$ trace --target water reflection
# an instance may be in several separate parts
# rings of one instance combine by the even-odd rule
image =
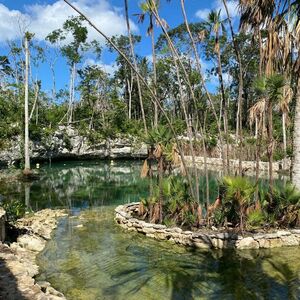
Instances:
[[[117,203],[121,198],[123,202],[137,201],[141,196],[145,196],[148,191],[148,182],[139,178],[140,162],[118,162],[116,166],[112,166],[106,162],[101,161],[99,162],[73,162],[52,164],[52,167],[46,166],[39,171],[39,179],[30,183],[18,181],[6,182],[0,182],[0,194],[3,201],[19,200],[26,204],[27,207],[36,210],[48,207],[57,207],[80,208]]]
[[[100,161],[84,161],[86,162],[74,161],[76,162],[58,163],[53,164],[50,166],[43,166],[39,171],[39,179],[32,182],[13,181],[8,183],[0,180],[0,198],[3,201],[10,201],[17,200],[26,204],[27,208],[34,210],[50,207],[57,207],[80,208],[93,207],[101,205],[109,205],[137,201],[148,194],[149,190],[149,181],[140,179],[140,175],[141,162],[137,161],[120,161],[116,162],[112,166],[110,162]],[[222,176],[222,173],[218,171],[209,171],[209,188],[210,200],[214,201],[218,195],[219,180]],[[200,170],[199,172],[200,178],[199,190],[200,200],[206,199],[206,190],[204,173]],[[260,184],[268,186],[267,180],[261,180]],[[274,184],[283,184],[283,180],[278,179]]]

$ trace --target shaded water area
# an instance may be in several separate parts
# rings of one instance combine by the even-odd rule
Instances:
[[[39,256],[40,274],[37,280],[45,280],[64,293],[68,299],[232,299],[300,299],[300,252],[299,247],[273,249],[262,251],[200,251],[146,238],[140,234],[125,231],[114,223],[114,208],[120,204],[136,201],[141,197],[147,196],[149,187],[148,181],[139,179],[140,162],[115,162],[113,166],[108,162],[77,162],[59,163],[43,167],[40,171],[40,180],[30,183],[17,182],[0,186],[0,196],[5,200],[21,199],[34,210],[49,207],[67,207],[71,209],[71,216],[60,220],[58,228],[53,234],[53,238]],[[217,196],[217,173],[210,173],[211,199]]]

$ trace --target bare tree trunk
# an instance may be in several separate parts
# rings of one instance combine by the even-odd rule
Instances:
[[[156,59],[155,46],[154,33],[154,29],[152,29],[151,34],[152,53],[152,54],[153,75],[154,91],[154,92],[157,97],[157,83],[156,64]],[[158,125],[158,107],[156,101],[154,104],[154,127],[156,128]],[[150,14],[151,22],[152,24],[152,14]]]
[[[129,94],[128,105],[128,119],[131,120],[132,116],[131,117],[132,105],[132,97],[133,81],[133,77],[132,70],[130,71],[131,77],[130,75],[130,80],[131,81],[127,80],[128,96]]]
[[[35,88],[35,98],[33,106],[29,117],[29,121],[31,120],[34,112],[37,106],[37,104],[39,93],[39,86],[37,82],[36,81]]]
[[[293,135],[294,133],[293,140],[293,154],[292,177],[292,181],[295,186],[300,190],[300,75],[298,78],[297,88],[296,101],[295,115],[294,124],[294,130]]]
[[[72,122],[73,118],[74,99],[75,97],[75,83],[76,69],[76,65],[74,62],[72,66],[71,76],[70,93],[69,102],[69,106],[68,110],[69,112],[68,121],[68,125]]]
[[[54,102],[56,99],[56,83],[55,70],[54,66],[55,62],[51,62],[50,65],[50,67],[52,75],[53,86],[52,87],[52,96]]]
[[[126,20],[128,35],[130,45],[130,49],[132,58],[133,64],[136,70],[138,70],[138,67],[134,51],[134,47],[132,39],[131,31],[130,26],[128,11],[128,4],[127,0],[124,1],[125,5],[125,8]],[[143,122],[144,126],[145,133],[148,134],[147,126],[144,109],[142,94],[141,89],[140,80],[138,76],[136,76],[137,84],[138,88],[138,92],[140,104],[141,111],[142,117]]]
[[[24,136],[25,134],[24,142],[24,146],[25,164],[23,173],[26,175],[30,173],[30,165],[29,144],[29,108],[28,110],[29,102],[28,86],[29,84],[29,47],[28,43],[29,43],[27,35],[25,34],[24,44],[25,50],[25,83],[24,81],[25,96],[24,100],[25,100],[24,104],[25,118],[25,129]]]

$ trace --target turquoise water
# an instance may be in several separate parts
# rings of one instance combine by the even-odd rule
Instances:
[[[16,182],[0,185],[1,199],[21,199],[32,209],[39,209],[47,207],[70,207],[71,216],[60,220],[58,228],[53,234],[53,238],[39,256],[40,274],[37,279],[49,281],[57,289],[61,291],[70,299],[207,299],[300,299],[300,248],[275,249],[263,251],[245,251],[241,252],[225,251],[201,251],[172,245],[168,242],[161,242],[146,238],[142,235],[125,231],[114,223],[114,208],[120,204],[135,201],[148,195],[148,181],[139,179],[140,162],[115,161],[113,166],[110,162],[94,161],[92,162],[73,162],[53,164],[51,168],[47,166],[42,166],[39,180],[31,183]],[[217,192],[217,174],[211,174],[210,179],[212,200]]]

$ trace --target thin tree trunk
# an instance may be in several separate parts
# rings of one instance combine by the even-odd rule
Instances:
[[[300,190],[300,75],[298,78],[297,87],[296,101],[295,116],[294,123],[293,142],[293,153],[292,176],[292,181],[295,186]]]
[[[268,101],[268,123],[267,127],[268,133],[268,139],[269,143],[268,148],[267,154],[268,152],[269,168],[269,182],[271,194],[273,193],[273,147],[274,149],[273,140],[273,132],[272,109],[272,103],[270,99]]]
[[[127,28],[129,41],[130,45],[130,49],[132,58],[133,64],[136,70],[138,70],[138,67],[134,51],[134,47],[132,39],[131,31],[130,26],[128,11],[128,4],[127,0],[124,1],[125,5],[126,22]],[[137,83],[138,89],[138,93],[141,111],[144,128],[146,135],[148,134],[147,125],[145,116],[143,100],[142,96],[140,80],[138,76],[136,76]]]
[[[285,169],[285,163],[287,156],[287,146],[286,129],[286,113],[287,112],[283,111],[282,116],[282,124],[283,140],[283,146],[284,156],[283,165],[283,169]]]
[[[130,74],[130,80],[131,81],[127,80],[127,86],[129,98],[128,101],[128,119],[131,120],[132,116],[132,96],[133,82],[133,78],[132,69],[130,72],[131,76]]]
[[[25,80],[24,84],[25,94],[25,100],[24,106],[25,116],[25,129],[24,136],[25,134],[24,145],[25,165],[24,169],[24,173],[25,175],[30,173],[30,165],[29,144],[29,108],[28,110],[29,100],[28,88],[29,82],[29,48],[28,43],[29,43],[27,35],[25,34],[24,44],[25,48]]]
[[[225,93],[224,82],[222,72],[222,66],[220,49],[219,38],[219,34],[217,30],[216,34],[216,38],[215,42],[217,46],[217,50],[218,70],[218,74],[221,92],[222,102],[222,112],[224,124],[224,131],[226,138],[226,170],[228,174],[229,172],[230,167],[229,158],[229,140],[228,133],[229,135],[228,128],[228,110],[226,98]]]
[[[36,109],[38,99],[39,93],[39,86],[37,82],[36,81],[35,88],[35,98],[33,106],[29,117],[29,121],[31,120],[35,109]]]
[[[76,65],[77,64],[73,63],[71,77],[70,93],[69,104],[69,112],[68,121],[68,125],[72,122],[73,118],[74,99],[75,97],[75,83],[76,69]]]
[[[55,62],[51,62],[50,65],[50,66],[52,77],[53,84],[52,89],[52,96],[54,102],[56,99],[56,83],[55,70],[54,66]]]
[[[236,136],[239,141],[239,174],[243,173],[242,172],[242,161],[241,157],[242,153],[242,138],[243,140],[242,133],[242,111],[243,89],[243,72],[242,61],[239,49],[235,36],[232,24],[231,18],[227,5],[226,0],[222,0],[224,5],[229,23],[232,39],[235,52],[239,66],[239,79],[238,100],[238,106],[236,120]]]
[[[154,30],[152,27],[151,34],[152,53],[153,77],[154,89],[155,96],[156,95],[157,97],[157,81],[156,64],[156,60],[155,43],[154,34]],[[156,128],[158,125],[158,107],[156,101],[154,104],[154,127]],[[152,24],[152,14],[150,14],[151,22]]]

